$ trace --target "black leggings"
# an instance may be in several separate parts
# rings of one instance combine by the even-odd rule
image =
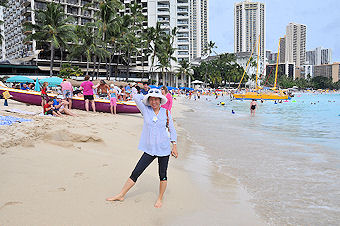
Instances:
[[[136,182],[138,178],[144,171],[152,162],[156,157],[158,158],[159,174],[160,181],[167,181],[167,171],[169,159],[169,156],[170,155],[161,157],[157,156],[152,156],[144,152],[137,164],[130,177],[130,179]]]

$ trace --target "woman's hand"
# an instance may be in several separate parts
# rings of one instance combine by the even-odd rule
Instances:
[[[172,151],[171,150],[171,155],[175,157],[176,159],[178,157],[177,146],[176,144],[173,144]]]

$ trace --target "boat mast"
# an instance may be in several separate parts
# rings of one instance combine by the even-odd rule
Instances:
[[[237,89],[239,89],[241,85],[242,81],[244,77],[248,67],[253,54],[255,48],[253,48],[249,59],[248,61],[245,69],[242,77],[240,81]]]
[[[278,50],[277,59],[276,65],[275,80],[273,90],[277,89],[276,88],[277,82],[278,66],[279,59],[280,49],[280,45],[281,37],[279,40]]]
[[[259,34],[258,43],[258,49],[257,60],[257,64],[256,79],[256,90],[258,90],[258,73],[259,63],[260,49],[260,36]]]

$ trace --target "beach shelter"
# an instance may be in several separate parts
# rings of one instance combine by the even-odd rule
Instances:
[[[41,87],[39,86],[41,86],[39,80],[40,79],[36,79],[34,90],[40,92],[41,91]]]
[[[59,86],[62,82],[64,80],[58,77],[47,77],[49,78],[41,79],[40,82],[41,84],[45,82],[48,82],[48,86],[50,87],[54,87]]]
[[[175,90],[179,88],[167,86],[168,90],[170,91],[171,90]]]
[[[8,83],[12,83],[16,82],[21,83],[33,83],[34,81],[33,79],[23,76],[14,76],[9,78],[5,81]]]

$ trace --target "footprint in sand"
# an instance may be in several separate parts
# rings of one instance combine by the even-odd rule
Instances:
[[[102,167],[104,167],[108,166],[108,164],[103,164]]]
[[[50,190],[47,192],[62,192],[66,191],[66,188],[62,187],[60,187],[54,190]]]
[[[5,203],[4,205],[0,207],[0,210],[5,207],[8,206],[16,205],[23,204],[22,202],[12,201]]]
[[[85,174],[82,172],[76,172],[74,175],[74,177],[81,177]]]

